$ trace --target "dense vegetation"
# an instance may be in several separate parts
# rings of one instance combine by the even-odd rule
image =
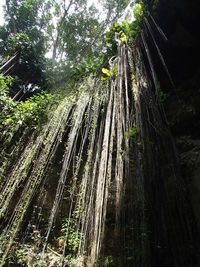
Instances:
[[[92,72],[97,73],[104,66],[108,67],[108,60],[111,56],[116,55],[116,36],[120,34],[122,42],[135,38],[140,29],[144,12],[144,5],[142,1],[130,3],[132,7],[130,12],[133,13],[136,19],[131,25],[128,21],[129,14],[122,24],[115,23],[130,2],[126,0],[120,1],[102,1],[103,15],[94,5],[88,6],[87,1],[63,1],[22,1],[12,0],[14,1],[6,1],[5,12],[6,23],[0,27],[0,54],[2,65],[10,59],[12,61],[2,68],[4,75],[10,75],[14,78],[13,85],[10,92],[13,97],[22,89],[27,95],[41,88],[53,87],[53,83],[62,83],[70,78],[77,79]]]
[[[84,65],[85,69],[92,68],[94,64],[100,60],[103,46],[103,38],[105,31],[116,19],[120,17],[128,2],[123,0],[116,3],[110,0],[101,3],[104,7],[104,16],[102,17],[99,10],[93,5],[88,7],[87,1],[83,0],[79,1],[69,1],[69,4],[65,1],[27,1],[19,1],[15,0],[11,1],[6,1],[5,14],[6,23],[0,27],[0,53],[2,62],[7,59],[12,57],[17,54],[15,60],[9,65],[10,69],[6,74],[10,74],[18,77],[18,86],[24,85],[30,92],[30,83],[36,84],[42,86],[53,76],[56,80],[56,73],[60,73],[58,80],[64,75],[61,79],[68,78],[75,73],[73,70],[78,65]]]
[[[142,17],[147,13],[143,1],[134,1],[130,4],[128,0],[115,2],[107,0],[101,3],[104,8],[104,16],[102,16],[99,10],[94,5],[88,6],[87,1],[71,1],[67,4],[66,1],[32,1],[27,0],[21,1],[14,0],[10,1],[6,1],[5,12],[5,24],[0,27],[0,48],[1,70],[2,73],[0,77],[1,87],[0,103],[1,107],[1,130],[8,133],[12,130],[27,126],[31,129],[35,129],[45,120],[48,113],[48,105],[56,102],[62,92],[63,85],[68,82],[73,89],[74,83],[91,74],[101,76],[102,81],[110,77],[112,72],[117,76],[116,65],[109,73],[109,58],[117,55],[117,48],[118,40],[123,43],[130,44],[134,42],[141,28],[142,22]],[[127,15],[122,23],[116,23],[128,5],[130,6]],[[134,13],[135,20],[129,23],[130,12]],[[55,93],[54,87],[58,88]]]

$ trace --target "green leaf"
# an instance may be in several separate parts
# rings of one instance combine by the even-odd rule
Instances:
[[[102,68],[102,72],[108,76],[109,77],[111,77],[111,73],[110,70],[106,69],[107,68]]]
[[[105,77],[101,76],[101,81],[106,81],[108,79]]]
[[[118,74],[117,65],[114,65],[112,69],[112,74],[115,76],[119,75]]]
[[[120,40],[124,43],[127,43],[127,36],[123,33],[122,32]]]

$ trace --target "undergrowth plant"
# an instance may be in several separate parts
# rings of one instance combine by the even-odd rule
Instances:
[[[53,98],[52,94],[43,91],[25,101],[25,102],[13,100],[9,95],[9,90],[8,92],[9,87],[12,83],[12,78],[8,76],[4,77],[0,74],[0,112],[1,110],[0,117],[0,128],[2,132],[7,131],[5,132],[12,131],[17,128],[22,127],[29,127],[30,130],[35,129],[43,123],[47,119],[49,110],[49,106],[53,103]]]
[[[75,258],[80,241],[80,233],[76,228],[76,221],[72,219],[68,219],[68,218],[63,221],[61,229],[61,234],[57,239],[59,243],[63,243],[63,245],[67,248],[65,249],[66,253],[65,260],[68,262],[76,260],[75,259]]]

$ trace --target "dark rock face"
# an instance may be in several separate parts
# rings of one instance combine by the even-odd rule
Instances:
[[[161,0],[156,4],[157,1],[149,1],[151,13],[165,33],[168,39],[166,43],[162,41],[155,31],[155,35],[162,53],[164,57],[175,84],[175,89],[171,88],[169,82],[167,82],[166,77],[161,64],[156,50],[151,49],[152,56],[154,64],[159,80],[161,89],[167,96],[164,106],[171,131],[176,143],[181,166],[181,172],[189,191],[189,199],[191,203],[198,229],[200,232],[200,55],[199,20],[200,6],[197,0],[175,0]],[[149,47],[153,44],[149,37]]]
[[[178,0],[172,1],[174,0],[160,0],[155,11],[151,11],[155,19],[159,24],[165,33],[168,39],[169,40],[167,44],[160,43],[163,49],[163,54],[175,81],[178,88],[187,81],[187,82],[191,81],[192,77],[196,77],[196,74],[199,73],[200,52],[199,47],[200,43],[199,34],[199,15],[200,9],[198,1],[194,0],[193,1],[185,0],[182,1]],[[193,88],[188,83],[187,91],[193,92]],[[193,80],[193,85],[195,81]]]

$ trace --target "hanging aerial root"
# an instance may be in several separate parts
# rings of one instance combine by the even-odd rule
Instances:
[[[1,212],[4,213],[16,189],[14,185],[16,186],[25,179],[25,183],[23,190],[12,214],[7,225],[3,231],[0,238],[1,242],[1,257],[0,266],[3,266],[8,253],[10,248],[19,229],[30,203],[36,190],[39,186],[41,182],[44,175],[45,169],[48,163],[52,156],[52,149],[56,141],[61,139],[63,126],[62,124],[66,122],[66,117],[68,117],[70,110],[70,108],[65,99],[55,112],[54,116],[44,131],[37,139],[36,145],[33,146],[33,151],[31,151],[27,148],[30,153],[27,158],[22,157],[21,166],[19,164],[19,170],[22,176],[19,175],[18,179],[15,184],[14,177],[15,179],[16,172],[15,168],[13,172],[10,176],[9,180],[2,193],[3,197],[6,202],[6,207],[1,206]],[[31,160],[33,164],[34,163],[30,174],[28,173],[30,166]],[[26,179],[26,175],[29,175]]]

